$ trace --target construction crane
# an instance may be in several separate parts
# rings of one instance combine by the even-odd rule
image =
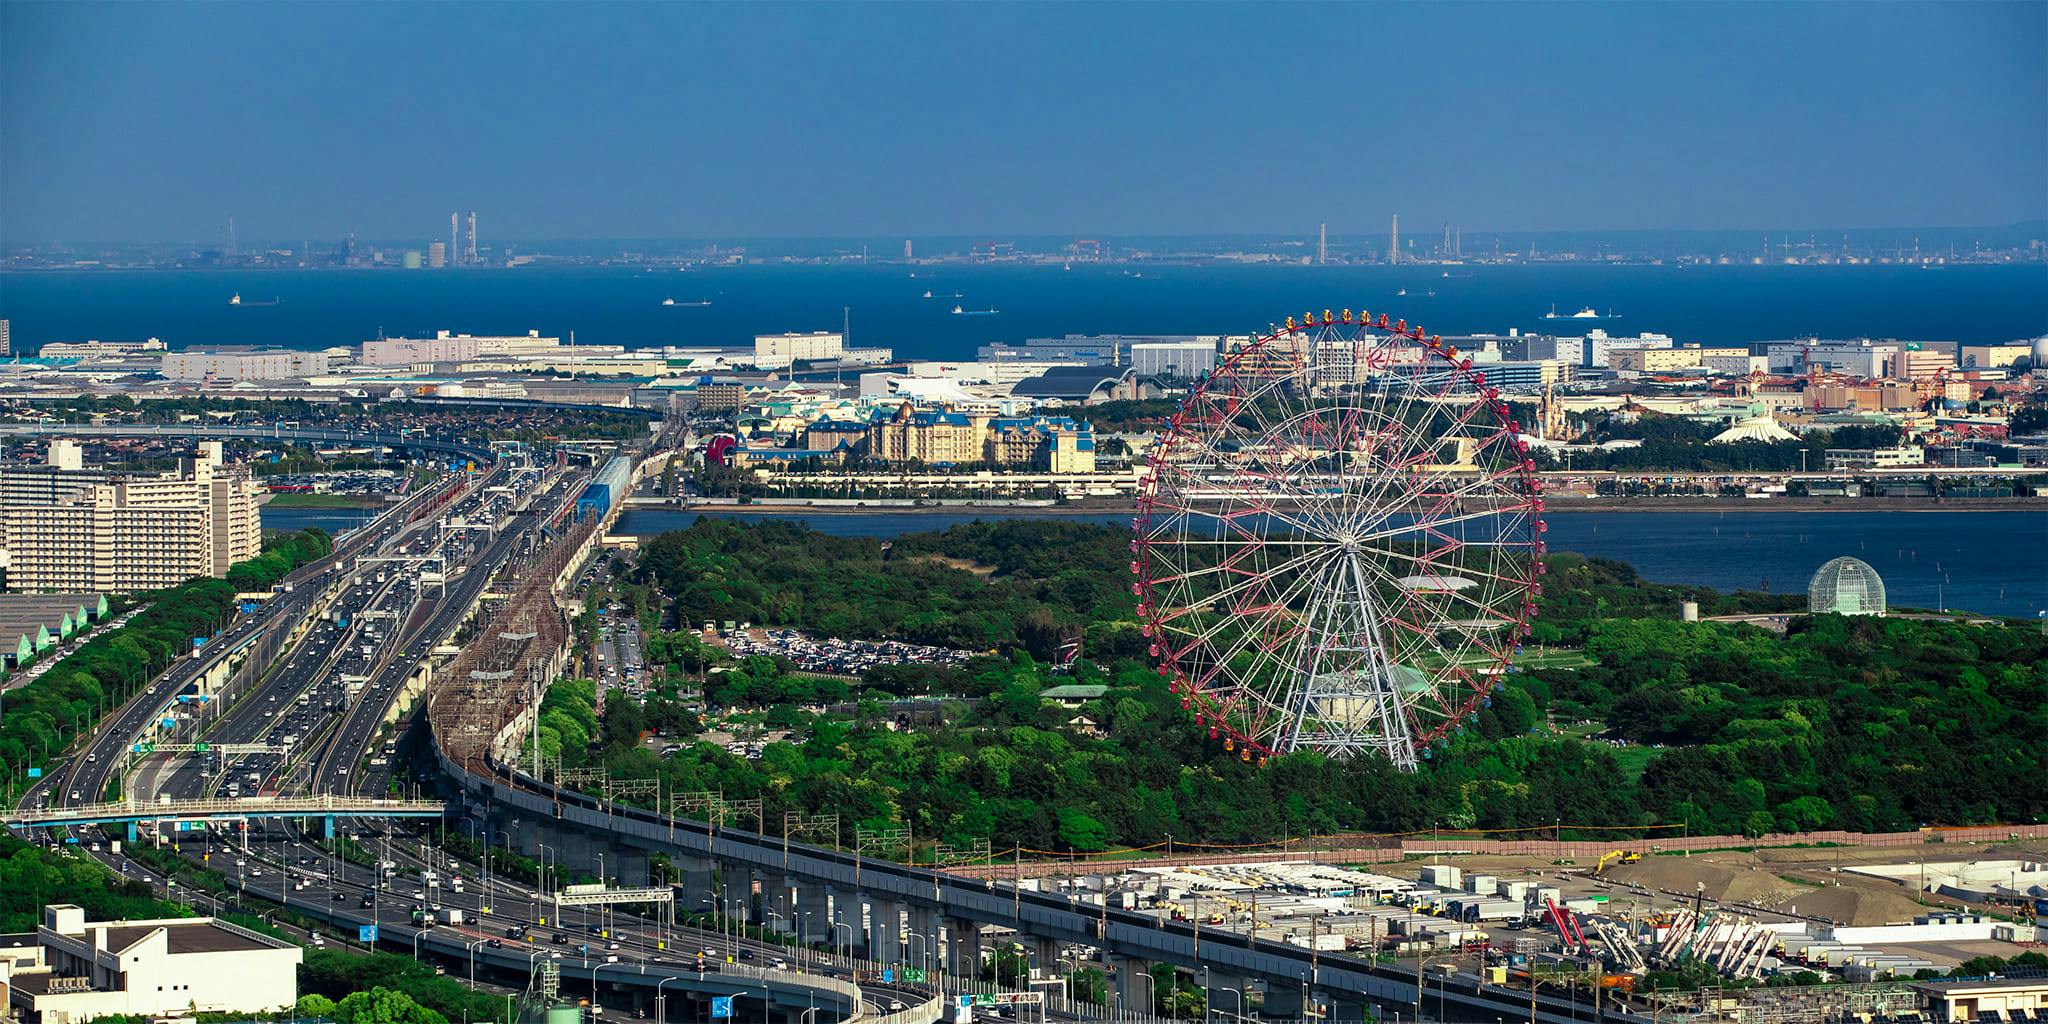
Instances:
[[[1553,899],[1546,899],[1547,910],[1561,938],[1564,954],[1569,955],[1580,955],[1585,953],[1588,947],[1583,934],[1574,917]]]

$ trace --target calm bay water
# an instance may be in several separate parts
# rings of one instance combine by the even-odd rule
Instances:
[[[318,527],[333,535],[355,527],[374,517],[377,510],[365,508],[281,508],[265,506],[260,509],[262,527],[267,530],[294,531],[310,527]]]
[[[1891,604],[1923,608],[1945,607],[1989,614],[2029,617],[2048,609],[2048,512],[2011,511],[1753,512],[1616,511],[1547,513],[1551,548],[1626,561],[1653,582],[1706,586],[1725,591],[1740,589],[1803,592],[1813,573],[1827,560],[1845,555],[1868,561],[1884,579]],[[981,519],[1013,518],[1032,514],[894,511],[832,514],[715,513],[738,520],[801,519],[820,532],[846,536],[883,537],[932,530]],[[642,537],[690,526],[700,513],[653,509],[628,509],[615,531]],[[1062,520],[1127,526],[1128,514],[1061,516]]]
[[[1648,579],[1665,583],[1701,585],[1723,590],[1767,588],[1776,592],[1801,591],[1822,562],[1844,555],[1860,558],[1879,570],[1894,604],[1932,609],[1938,605],[1988,614],[2029,617],[2048,610],[2048,512],[2007,511],[1743,512],[1549,512],[1549,541],[1554,549],[1627,561]],[[734,512],[712,514],[749,523],[774,519],[802,520],[822,532],[843,536],[886,537],[945,528],[976,520],[1029,517],[1034,513],[906,511],[880,513],[787,514]],[[263,522],[266,529],[297,529],[315,525],[336,533],[368,519],[369,509],[264,509]],[[701,514],[659,509],[628,509],[615,532],[642,537],[689,527]],[[1061,520],[1128,526],[1128,514],[1059,515]]]
[[[54,340],[163,338],[174,347],[229,343],[315,348],[443,329],[482,334],[539,331],[588,344],[744,345],[758,332],[837,329],[850,309],[854,344],[894,347],[900,355],[923,358],[970,358],[979,343],[1072,333],[1244,333],[1306,310],[1348,306],[1389,312],[1440,333],[1604,327],[1611,333],[1666,332],[1688,341],[1735,344],[1815,334],[1988,342],[2048,334],[2048,265],[1919,269],[1901,267],[1589,266],[1471,267],[1439,267],[1167,266],[858,266],[768,265],[662,272],[598,267],[456,271],[233,271],[0,273],[0,315],[10,318],[17,352]],[[1591,325],[1541,319],[1553,307],[1568,313],[1585,305],[1621,316]],[[994,316],[951,316],[954,305],[1000,311]],[[662,299],[712,302],[707,307],[661,306]],[[232,294],[277,305],[228,305]]]

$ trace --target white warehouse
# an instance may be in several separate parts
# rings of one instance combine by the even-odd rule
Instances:
[[[200,1012],[258,1013],[291,1007],[297,1000],[296,973],[304,955],[300,947],[209,917],[88,923],[81,906],[58,904],[44,907],[42,926],[32,935],[0,935],[0,991],[8,992],[10,1009],[34,1015],[46,1024],[70,1024],[110,1015],[166,1016]]]

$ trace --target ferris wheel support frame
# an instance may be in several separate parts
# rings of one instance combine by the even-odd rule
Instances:
[[[1376,750],[1399,768],[1413,770],[1429,753],[1429,745],[1475,717],[1528,633],[1544,568],[1542,489],[1518,422],[1469,358],[1402,320],[1326,311],[1294,318],[1228,355],[1190,391],[1150,455],[1134,527],[1132,573],[1145,635],[1172,689],[1210,732],[1245,760],[1309,748],[1340,757]],[[1202,444],[1190,431],[1192,417],[1227,425],[1243,399],[1291,395],[1290,384],[1303,395],[1303,416],[1283,422],[1308,434],[1289,434],[1257,416],[1262,434],[1229,450]],[[1410,433],[1406,419],[1425,379],[1436,383],[1418,413],[1460,407],[1444,435],[1409,450],[1356,494],[1344,474],[1391,436]],[[1254,499],[1241,509],[1206,513],[1196,502],[1243,498],[1242,480],[1303,491],[1302,479],[1283,480],[1266,462],[1272,452],[1334,462],[1335,472],[1284,509],[1275,501]],[[1313,404],[1320,389],[1334,394],[1322,374],[1322,348],[1333,330],[1350,331],[1349,392],[1382,399],[1382,406],[1343,405],[1333,424]],[[1424,587],[1481,586],[1490,596],[1468,621],[1409,622],[1419,598],[1397,588],[1411,579]],[[1205,514],[1232,545],[1210,566],[1164,556],[1173,522]],[[1283,646],[1295,653],[1280,662],[1292,672],[1280,700],[1232,690],[1227,667],[1233,659],[1270,657]],[[1273,540],[1262,533],[1275,521],[1325,545],[1326,565],[1314,548],[1267,565],[1261,553]],[[1401,662],[1403,634],[1411,649],[1439,653],[1431,627],[1465,635],[1460,649],[1425,673]],[[1162,482],[1174,459],[1194,448],[1193,488],[1179,504],[1162,496]],[[1474,465],[1463,484],[1439,453],[1448,440],[1459,458],[1497,446],[1492,465]],[[1231,577],[1189,607],[1167,607],[1162,599],[1186,595],[1196,575]],[[1494,543],[1467,544],[1464,526],[1514,514]],[[1209,651],[1234,617],[1264,615],[1270,620]],[[1404,363],[1413,376],[1401,390],[1397,415],[1385,415],[1384,402]],[[1474,548],[1495,559],[1486,572],[1449,559]],[[1404,535],[1419,535],[1438,546],[1417,553],[1396,550]],[[1526,565],[1511,577],[1502,551],[1526,546]],[[1439,699],[1430,723],[1420,719],[1418,688]],[[1482,437],[1462,433],[1482,412],[1493,420]],[[1420,507],[1425,527],[1388,524]],[[1413,575],[1396,580],[1385,567],[1399,559]],[[1206,407],[1220,392],[1227,418]],[[1439,575],[1449,565],[1480,580]],[[1494,629],[1508,633],[1497,645],[1480,637]],[[1398,600],[1384,601],[1380,588],[1394,584]],[[1244,724],[1250,710],[1260,712],[1256,730]],[[1275,375],[1273,353],[1284,344],[1283,361]],[[1346,667],[1332,673],[1315,670],[1333,661]],[[1275,578],[1298,573],[1275,593]],[[1186,664],[1196,652],[1209,656],[1201,665]],[[1466,665],[1468,654],[1484,665],[1478,672]],[[1244,518],[1265,524],[1246,530]]]

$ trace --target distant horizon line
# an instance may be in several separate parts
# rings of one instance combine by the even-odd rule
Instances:
[[[1279,231],[1063,232],[1004,233],[999,231],[931,233],[639,235],[540,235],[479,237],[480,246],[621,243],[648,244],[846,243],[851,244],[946,242],[1016,243],[1024,240],[1069,242],[1093,238],[1105,241],[1246,241],[1314,244],[1318,232],[1311,230],[1301,233]],[[1937,232],[1946,234],[1976,232],[2021,233],[2031,230],[2048,235],[2048,218],[2034,217],[1996,224],[1801,227],[1569,228],[1472,231],[1455,222],[1415,221],[1409,233],[1410,241],[1431,239],[1447,226],[1478,240],[1537,239],[1560,236],[1625,239],[1658,236],[1830,236]],[[225,238],[28,240],[0,238],[0,248],[64,248],[90,246],[190,246],[202,249],[225,247]],[[351,233],[336,235],[297,234],[285,236],[259,235],[241,239],[237,247],[344,242]],[[356,236],[358,243],[393,245],[445,241],[437,236]],[[1329,239],[1384,241],[1387,230],[1330,230]]]

